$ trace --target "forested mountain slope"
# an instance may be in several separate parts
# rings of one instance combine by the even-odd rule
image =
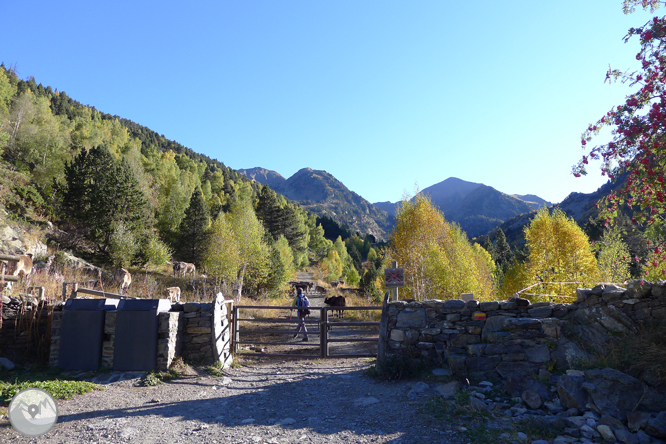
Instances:
[[[321,217],[325,216],[343,225],[347,225],[352,231],[372,235],[379,240],[385,240],[393,224],[393,220],[386,212],[378,208],[347,187],[328,172],[309,168],[303,168],[284,181],[280,181],[278,177],[282,177],[278,173],[260,168],[256,168],[249,170],[239,170],[259,182],[267,184],[276,184],[272,188],[289,199],[297,202],[304,208],[313,212]]]
[[[98,265],[150,267],[174,260],[191,262],[208,269],[217,284],[240,293],[243,287],[256,293],[282,291],[296,268],[326,257],[333,246],[315,215],[264,186],[225,166],[222,162],[197,153],[134,122],[97,111],[94,107],[85,106],[53,88],[37,84],[33,78],[22,80],[10,69],[0,66],[0,169],[11,172],[0,179],[0,209],[8,218],[33,223],[54,223],[58,235],[52,242],[54,248],[72,249]],[[345,231],[328,219],[325,225],[337,233]],[[334,270],[344,269],[336,264]]]

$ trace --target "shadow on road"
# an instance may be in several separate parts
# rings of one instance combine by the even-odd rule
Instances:
[[[218,424],[231,428],[267,426],[288,430],[297,430],[324,435],[332,435],[347,431],[361,439],[379,435],[386,437],[381,442],[404,443],[438,442],[445,443],[461,442],[438,431],[446,425],[433,423],[430,417],[417,413],[418,407],[424,403],[411,404],[406,396],[410,384],[405,382],[389,383],[375,381],[367,376],[356,366],[346,367],[342,361],[333,374],[328,370],[289,368],[272,367],[273,372],[264,367],[246,367],[225,386],[220,385],[223,379],[208,379],[213,385],[203,386],[202,399],[173,402],[157,402],[128,408],[106,409],[64,415],[58,418],[59,423],[82,421],[86,424],[94,424],[96,420],[107,420],[136,417],[155,416],[182,421],[197,421],[210,426]],[[430,435],[439,437],[434,441],[423,440],[426,429]],[[194,381],[178,380],[169,384],[192,384]]]

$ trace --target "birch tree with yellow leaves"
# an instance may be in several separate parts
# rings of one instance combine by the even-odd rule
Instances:
[[[587,236],[574,220],[570,218],[559,208],[555,208],[551,213],[544,207],[539,210],[529,226],[525,228],[525,236],[529,253],[527,264],[527,275],[531,283],[544,282],[562,282],[593,283],[599,280],[600,274],[598,265]],[[544,284],[539,291],[545,294],[551,294],[574,297],[576,288],[581,284],[558,285],[548,285]]]
[[[406,297],[420,300],[429,299],[447,299],[458,298],[461,293],[473,292],[484,299],[492,298],[493,290],[491,271],[488,266],[488,253],[481,247],[473,248],[466,235],[457,225],[446,222],[443,213],[434,207],[428,197],[418,193],[413,200],[404,199],[396,217],[396,227],[390,238],[391,255],[405,271],[405,286],[400,293]]]

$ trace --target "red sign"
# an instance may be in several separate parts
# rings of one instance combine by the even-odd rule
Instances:
[[[385,268],[385,285],[387,288],[400,287],[404,287],[405,283],[404,280],[404,268]]]

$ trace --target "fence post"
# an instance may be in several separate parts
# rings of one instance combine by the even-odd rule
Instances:
[[[392,300],[394,301],[398,301],[399,297],[398,292],[398,287],[392,287],[391,290]],[[392,261],[392,263],[391,267],[395,269],[396,268],[398,268],[398,264],[397,261]]]
[[[238,352],[239,332],[239,310],[238,306],[233,306],[233,330],[232,334],[233,340],[233,348],[234,354]]]
[[[320,338],[321,358],[328,358],[328,343],[327,339],[328,325],[328,311],[327,307],[323,307],[319,309],[321,313],[320,318],[321,318],[320,325]]]

